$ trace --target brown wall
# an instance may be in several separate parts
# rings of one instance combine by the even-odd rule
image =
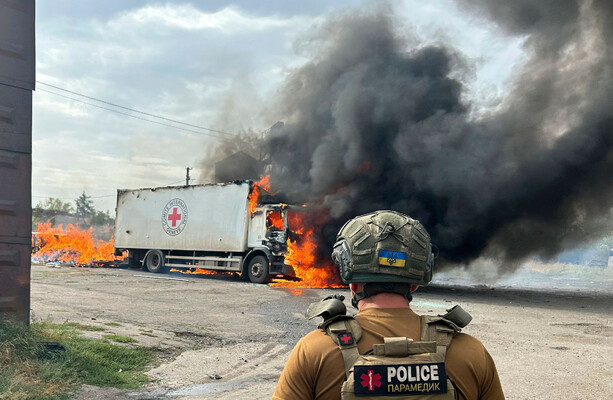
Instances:
[[[30,309],[30,257],[31,235],[31,161],[32,93],[35,81],[34,25],[34,0],[18,0],[16,1],[0,1],[0,317],[12,316],[29,323]]]

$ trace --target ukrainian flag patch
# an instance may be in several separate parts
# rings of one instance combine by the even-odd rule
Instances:
[[[385,250],[380,250],[378,255],[379,259],[379,265],[383,265],[395,267],[404,267],[406,262],[406,252],[400,252]]]

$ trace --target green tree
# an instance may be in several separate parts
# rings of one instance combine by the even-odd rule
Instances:
[[[84,219],[90,217],[94,217],[96,212],[91,197],[87,195],[84,191],[75,201],[76,207],[76,211],[77,215]]]
[[[111,220],[111,216],[108,210],[106,212],[98,211],[94,213],[96,214],[92,216],[92,219],[91,224],[94,225],[104,225],[108,224]]]
[[[49,198],[43,201],[39,201],[36,207],[41,209],[59,211],[70,212],[74,212],[74,208],[69,202],[65,202],[58,198],[49,197]]]

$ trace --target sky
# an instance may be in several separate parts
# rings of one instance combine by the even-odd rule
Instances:
[[[37,87],[33,101],[33,164],[32,183],[33,205],[51,196],[72,202],[83,192],[91,196],[97,209],[114,214],[117,189],[163,186],[185,182],[185,167],[192,167],[193,183],[207,183],[198,167],[205,156],[223,138],[245,132],[263,132],[280,119],[274,105],[280,89],[290,73],[310,60],[313,54],[308,41],[327,18],[381,5],[393,8],[401,23],[398,29],[414,38],[415,46],[441,42],[451,44],[465,60],[462,79],[466,84],[465,97],[471,100],[475,118],[500,104],[515,67],[525,61],[521,37],[508,37],[497,26],[473,13],[468,13],[453,1],[426,2],[415,0],[389,3],[366,1],[320,1],[298,2],[276,1],[203,1],[181,2],[62,0],[38,0],[36,4]],[[213,130],[206,130],[159,119],[124,109],[131,109]],[[182,128],[178,129],[142,120],[147,119]],[[76,94],[108,102],[103,103]]]

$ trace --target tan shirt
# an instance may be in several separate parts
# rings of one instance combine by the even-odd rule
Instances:
[[[308,334],[297,343],[291,354],[279,380],[272,400],[338,400],[345,375],[344,363],[339,347],[321,329]],[[460,333],[455,336],[446,353],[445,365],[448,376],[456,386],[460,400],[503,400],[504,396],[494,362],[482,343],[478,340],[468,335]],[[375,343],[383,343],[383,337],[407,337],[416,341],[420,340],[421,324],[419,316],[409,308],[386,309],[376,308],[368,308],[355,315],[363,331],[363,335],[358,344],[358,351],[363,354],[370,350]]]

